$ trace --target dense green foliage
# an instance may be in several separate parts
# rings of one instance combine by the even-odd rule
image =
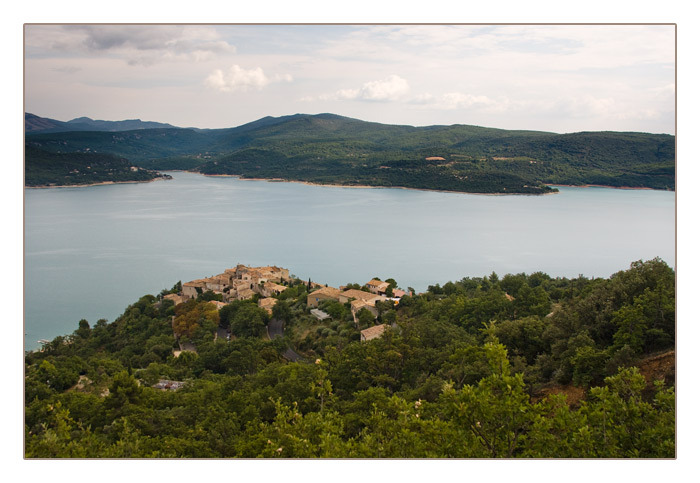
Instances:
[[[388,125],[366,122],[329,114],[265,118],[236,128],[211,130],[177,129],[147,129],[119,132],[74,132],[26,135],[29,144],[52,152],[107,152],[127,157],[139,166],[150,169],[186,169],[214,175],[238,175],[250,178],[282,179],[328,184],[392,186],[439,190],[487,193],[547,193],[553,190],[544,184],[595,184],[663,189],[675,189],[675,136],[639,133],[602,132],[563,134],[529,131],[513,131],[463,125],[419,127]]]
[[[111,154],[102,154],[86,152],[64,153],[56,153],[47,151],[30,146],[25,147],[25,186],[74,185],[83,185],[106,182],[121,182],[150,181],[157,178],[168,177],[157,172],[140,168],[136,170],[132,170],[132,164],[127,160]]]
[[[230,330],[232,338],[215,337],[210,303],[202,298],[174,307],[171,301],[149,295],[142,298],[111,324],[101,320],[91,327],[84,319],[72,335],[54,339],[41,350],[25,354],[25,453],[27,457],[202,458],[237,457],[429,458],[554,457],[560,458],[675,457],[675,398],[673,372],[658,381],[647,380],[637,367],[649,357],[675,349],[675,273],[662,260],[641,261],[607,279],[553,278],[543,273],[468,278],[431,287],[424,294],[378,305],[379,317],[354,324],[349,305],[327,300],[320,307],[333,317],[319,322],[306,307],[307,284],[298,280],[280,295],[272,317],[285,320],[285,337],[269,341],[261,328],[271,319],[251,301],[237,301],[219,310],[219,330]],[[183,341],[174,339],[175,320],[188,314],[198,323],[186,337],[197,349],[173,355]],[[392,325],[381,338],[360,343],[359,328],[377,323]],[[582,401],[569,401],[555,389],[573,385],[586,391]],[[186,382],[183,388],[169,391],[153,387],[161,378]],[[281,356],[291,344],[307,362],[288,362]]]

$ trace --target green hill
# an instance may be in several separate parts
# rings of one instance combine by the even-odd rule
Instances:
[[[416,127],[367,122],[331,114],[307,115],[297,114],[278,118],[268,117],[236,128],[207,130],[183,129],[146,129],[118,132],[75,132],[27,134],[26,139],[31,146],[54,152],[79,152],[87,150],[123,156],[142,167],[150,169],[185,169],[207,174],[220,174],[350,185],[392,186],[483,193],[544,193],[552,191],[546,184],[595,184],[675,190],[675,137],[670,135],[612,132],[588,132],[565,134],[531,131],[516,131],[463,125]]]
[[[124,182],[147,181],[166,176],[151,170],[135,167],[127,160],[111,154],[92,153],[88,152],[70,153],[53,153],[29,146],[25,151],[25,185],[32,187],[43,186],[84,185],[108,182]]]
[[[25,132],[39,133],[81,131],[119,131],[143,129],[164,128],[173,128],[174,126],[168,124],[148,121],[143,121],[137,119],[118,121],[112,121],[96,120],[86,117],[81,117],[65,122],[48,118],[44,118],[30,113],[25,113]]]

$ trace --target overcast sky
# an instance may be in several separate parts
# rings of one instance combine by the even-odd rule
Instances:
[[[267,116],[329,112],[369,121],[408,125],[467,124],[501,128],[565,132],[609,130],[675,133],[675,26],[666,25],[491,25],[257,25],[71,25],[25,25],[25,111],[64,121],[81,116],[110,120],[134,119],[165,122],[184,127],[220,128],[237,126]]]

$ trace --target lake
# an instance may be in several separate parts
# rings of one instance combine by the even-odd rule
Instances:
[[[492,196],[396,189],[348,188],[203,176],[184,172],[171,172],[172,180],[149,183],[108,185],[77,188],[25,189],[25,349],[39,348],[38,340],[73,333],[82,317],[93,324],[102,317],[111,322],[143,294],[155,294],[175,284],[220,273],[237,264],[282,266],[301,279],[336,286],[352,282],[364,283],[373,277],[394,278],[400,287],[422,291],[434,284],[484,275],[542,271],[552,276],[608,277],[636,260],[658,257],[675,267],[675,192],[560,187],[560,194],[540,196]]]

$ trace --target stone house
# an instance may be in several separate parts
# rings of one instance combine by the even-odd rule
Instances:
[[[198,295],[206,291],[206,285],[207,279],[199,279],[184,283],[182,286],[182,294],[187,300],[197,298]]]
[[[256,293],[267,297],[281,293],[286,287],[280,283],[290,281],[289,270],[275,266],[257,267],[250,267],[240,264],[233,268],[227,269],[221,274],[207,278],[195,280],[183,284],[182,296],[187,300],[195,298],[202,293],[209,291],[219,294],[223,294],[224,301],[241,300],[249,299]]]
[[[205,283],[206,289],[212,291],[216,293],[221,293],[230,286],[229,277],[225,274],[221,274],[205,279]]]
[[[182,303],[187,300],[183,295],[177,294],[168,294],[164,296],[163,295],[163,300],[172,300],[176,306],[181,303]]]
[[[252,298],[255,294],[255,293],[252,289],[248,288],[243,288],[241,289],[236,291],[235,298],[235,300],[246,300]]]
[[[376,326],[370,327],[360,332],[360,340],[363,342],[367,341],[381,337],[387,328],[387,324],[382,324]]]
[[[278,295],[284,291],[287,287],[283,285],[277,284],[277,283],[269,281],[257,286],[258,292],[264,297],[271,297],[274,295]]]
[[[377,309],[374,305],[367,302],[363,300],[355,299],[350,302],[351,308],[351,312],[356,326],[358,322],[357,317],[357,313],[364,308],[368,310],[369,312],[373,314],[375,319],[377,318],[379,313]]]
[[[388,288],[390,284],[388,282],[384,282],[380,280],[373,279],[366,283],[364,287],[367,287],[371,293],[378,295],[385,295]]]
[[[318,307],[319,303],[324,300],[339,300],[341,293],[339,289],[332,287],[325,287],[311,293],[307,295],[307,305],[313,307]]]
[[[363,291],[354,289],[350,289],[345,291],[341,293],[338,299],[343,304],[348,302],[354,299],[358,300],[362,300],[374,306],[377,301],[388,299],[386,297],[368,292]]]

